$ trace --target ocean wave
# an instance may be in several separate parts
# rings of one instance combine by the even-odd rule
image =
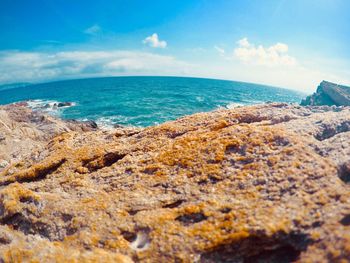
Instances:
[[[244,106],[246,104],[242,103],[236,103],[232,102],[228,104],[224,107],[227,109],[232,109]]]
[[[113,116],[105,116],[97,118],[95,121],[97,124],[99,128],[104,129],[110,130],[115,128],[120,127],[133,126],[127,123],[129,123],[131,118],[130,118],[126,116],[119,115],[115,115]]]
[[[35,111],[42,111],[52,115],[60,115],[62,111],[63,110],[77,105],[76,104],[75,102],[63,102],[52,100],[45,100],[37,99],[35,100],[30,100],[26,101],[28,107],[34,110]]]
[[[206,99],[202,96],[196,96],[195,98],[197,102],[202,102]]]
[[[225,107],[227,109],[232,109],[240,107],[249,105],[253,105],[265,103],[265,101],[259,100],[242,100],[244,101],[236,102],[232,102],[228,103]]]
[[[104,129],[110,130],[114,128],[115,128],[116,124],[113,120],[112,118],[106,117],[101,117],[99,118],[95,121],[97,124],[99,128]]]

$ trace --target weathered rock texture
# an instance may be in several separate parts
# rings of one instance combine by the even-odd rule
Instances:
[[[301,105],[306,105],[317,106],[326,105],[330,106],[334,105],[339,106],[350,106],[350,87],[335,84],[330,82],[324,81],[323,80],[319,86],[318,85],[317,91],[313,94],[309,96],[301,102]]]
[[[22,159],[28,158],[34,160],[38,158],[47,142],[55,136],[64,132],[74,131],[79,132],[96,130],[96,126],[91,122],[63,121],[41,113],[37,111],[33,111],[26,107],[27,103],[23,102],[24,103],[13,104],[0,107],[0,171],[10,163],[14,163]]]
[[[111,131],[69,131],[56,136],[47,143],[38,144],[39,155],[34,158],[26,158],[5,168],[0,175],[0,255],[3,262],[37,261],[44,262],[94,262],[263,262],[346,262],[350,257],[350,109],[345,107],[305,107],[282,104],[271,104],[196,114],[157,126],[143,129],[122,129]]]

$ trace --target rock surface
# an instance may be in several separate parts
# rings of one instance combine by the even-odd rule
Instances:
[[[305,105],[317,106],[326,105],[330,106],[334,105],[339,106],[350,106],[350,87],[335,84],[330,82],[324,81],[323,80],[319,86],[318,85],[317,91],[313,94],[309,96],[301,102],[301,105],[307,106]]]
[[[64,121],[60,120],[44,114],[39,111],[33,111],[26,107],[28,103],[24,102],[4,106],[0,106],[0,171],[10,163],[14,163],[22,159],[26,158],[34,160],[40,156],[42,150],[49,140],[55,136],[64,132],[77,131],[75,132],[91,131],[97,128],[96,124],[92,122]]]
[[[33,130],[41,132],[37,144],[21,154],[17,162],[12,162],[0,173],[0,261],[9,262],[33,261],[48,262],[109,262],[293,262],[346,262],[350,256],[350,107],[305,107],[282,104],[268,104],[192,115],[154,127],[142,129],[122,128],[110,131],[88,131],[69,129],[48,129],[51,140],[45,137],[40,125],[30,122]],[[14,127],[22,127],[23,123],[6,108],[2,108],[0,121],[7,124],[11,118]],[[0,153],[10,151],[0,141]],[[24,140],[29,132],[15,134]],[[36,143],[36,137],[30,137],[32,144]],[[27,111],[18,106],[18,110]]]

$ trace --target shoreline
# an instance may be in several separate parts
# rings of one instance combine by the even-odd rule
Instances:
[[[0,107],[8,107],[17,106],[24,107],[32,111],[44,116],[45,115],[55,118],[64,122],[68,122],[87,123],[96,128],[104,130],[111,130],[117,128],[142,128],[153,127],[168,122],[174,121],[181,118],[195,114],[201,113],[205,113],[223,110],[231,110],[236,108],[254,106],[270,104],[277,103],[285,103],[289,105],[294,105],[298,107],[299,103],[279,102],[273,102],[269,101],[263,102],[258,102],[250,104],[237,103],[233,102],[228,104],[225,106],[219,106],[211,110],[205,111],[201,111],[181,116],[176,119],[171,119],[161,123],[156,123],[152,125],[148,126],[140,126],[129,124],[125,125],[109,121],[113,116],[108,117],[102,116],[97,119],[97,120],[85,118],[66,118],[62,116],[62,112],[66,109],[79,105],[75,102],[51,100],[35,99],[29,100],[19,101],[7,104],[0,105]]]
[[[5,104],[28,99],[36,99],[33,103],[33,107],[46,107],[45,110],[50,110],[66,119],[91,119],[102,124],[118,123],[124,125],[131,125],[143,127],[150,126],[197,112],[210,111],[222,107],[231,107],[232,102],[244,105],[249,105],[271,101],[300,102],[303,96],[293,91],[285,90],[278,90],[273,87],[261,87],[253,84],[228,82],[218,80],[178,78],[172,79],[153,78],[147,79],[140,78],[132,79],[109,78],[103,79],[98,78],[54,83],[46,83],[18,89],[1,93],[0,103]],[[53,105],[67,102],[76,102],[76,107],[61,109]]]
[[[34,107],[30,103],[36,101],[21,101],[5,105],[0,105],[0,142],[4,143],[6,138],[3,131],[1,134],[1,128],[5,129],[8,133],[16,133],[17,128],[22,134],[17,138],[12,140],[16,142],[20,142],[24,139],[32,138],[31,142],[40,144],[45,143],[49,140],[63,133],[76,132],[88,132],[123,133],[123,131],[129,132],[155,128],[173,122],[177,122],[192,116],[192,115],[183,116],[175,120],[171,120],[163,123],[145,127],[140,127],[136,126],[115,124],[107,126],[101,125],[92,120],[66,119],[62,118],[57,114],[52,114],[45,105],[46,101],[41,103],[41,106]],[[304,108],[313,112],[323,112],[332,111],[336,112],[348,109],[350,107],[342,106],[328,106],[324,105],[316,106],[304,105],[304,106],[292,103],[285,103],[267,102],[263,104],[249,105],[241,105],[226,108],[220,107],[208,112],[200,112],[193,114],[193,116],[207,114],[213,114],[238,110],[238,111],[253,108],[264,108],[269,109],[275,107],[289,107],[299,109]],[[56,105],[56,109],[60,110],[69,107],[75,106],[75,103],[69,102],[58,102],[52,101],[50,108],[54,105]],[[0,171],[5,168],[5,163],[9,164],[9,160],[0,159]],[[5,148],[8,152],[10,147],[17,148],[12,145]],[[9,123],[4,122],[4,117]],[[17,161],[21,158],[19,157],[15,159]],[[62,104],[60,107],[55,104]],[[25,151],[30,152],[26,148]],[[287,119],[290,118],[287,114]]]

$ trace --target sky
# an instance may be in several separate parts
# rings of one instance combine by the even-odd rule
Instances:
[[[350,85],[350,0],[342,0],[179,0],[175,1],[155,0],[0,0],[0,84],[19,82],[41,82],[65,79],[106,76],[134,76],[138,75],[187,76],[225,79],[265,84],[308,92],[312,92],[323,79],[345,85]]]

